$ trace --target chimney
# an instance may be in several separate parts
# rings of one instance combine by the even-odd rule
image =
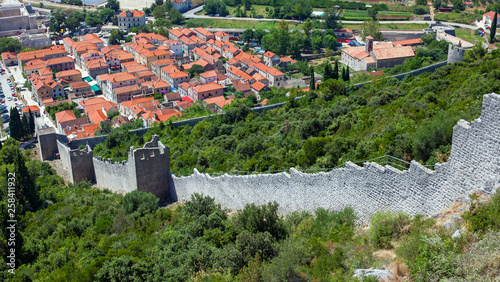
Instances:
[[[374,38],[370,36],[367,36],[366,38],[366,42],[365,49],[366,53],[370,54],[370,53],[373,49],[373,42]]]

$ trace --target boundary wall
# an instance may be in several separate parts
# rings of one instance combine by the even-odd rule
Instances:
[[[169,148],[163,145],[156,136],[142,148],[130,150],[128,162],[115,163],[94,157],[90,163],[89,158],[92,154],[92,145],[103,141],[104,136],[67,143],[52,129],[38,129],[39,141],[53,140],[57,147],[40,145],[42,155],[47,156],[58,149],[63,164],[69,171],[75,182],[85,178],[90,179],[94,174],[97,185],[116,191],[128,192],[138,190],[151,192],[160,198],[170,197],[176,201],[189,200],[192,193],[202,193],[212,197],[224,207],[232,209],[242,209],[248,203],[263,204],[275,200],[280,206],[280,212],[287,213],[299,210],[313,211],[319,207],[330,209],[340,209],[351,205],[365,223],[377,210],[402,211],[412,215],[419,213],[429,215],[433,215],[446,208],[452,201],[465,198],[474,191],[490,193],[497,189],[500,176],[500,95],[494,93],[484,95],[481,116],[470,123],[461,119],[454,128],[451,154],[448,162],[436,165],[434,170],[430,170],[413,161],[407,171],[401,171],[389,166],[384,166],[374,163],[367,163],[362,167],[347,162],[346,167],[313,174],[302,173],[292,168],[289,173],[234,176],[226,175],[215,177],[200,173],[195,169],[192,175],[185,177],[177,177],[169,172]],[[138,134],[144,134],[149,129],[139,129]],[[86,141],[84,150],[76,148]]]
[[[432,215],[448,207],[452,201],[466,197],[472,192],[478,190],[489,193],[496,189],[496,182],[500,173],[500,99],[500,95],[494,94],[484,95],[481,117],[471,123],[461,120],[454,128],[451,155],[448,162],[436,165],[434,172],[413,161],[407,171],[401,171],[389,166],[381,166],[375,163],[367,163],[362,167],[347,162],[346,167],[308,175],[291,168],[289,173],[236,176],[226,175],[215,177],[199,173],[196,169],[191,176],[179,177],[172,175],[170,192],[174,200],[189,200],[192,193],[201,193],[211,196],[224,207],[232,209],[242,209],[248,203],[263,204],[273,200],[279,204],[281,213],[287,213],[299,210],[313,211],[319,207],[330,209],[340,209],[351,205],[360,216],[361,220],[366,222],[372,214],[380,210],[401,211],[414,215],[418,213]]]

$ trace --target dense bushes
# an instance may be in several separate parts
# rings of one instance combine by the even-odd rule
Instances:
[[[430,165],[446,160],[450,150],[453,128],[460,119],[471,120],[480,115],[483,94],[500,91],[500,70],[497,58],[476,63],[449,65],[438,69],[433,73],[425,73],[415,77],[409,76],[402,81],[380,77],[375,78],[374,82],[360,89],[351,89],[345,93],[334,84],[332,88],[323,86],[318,90],[308,93],[298,92],[286,97],[287,89],[263,93],[264,98],[290,101],[282,108],[256,113],[244,105],[230,105],[223,115],[204,120],[193,127],[186,126],[175,128],[167,125],[156,127],[141,138],[119,134],[96,147],[95,154],[118,160],[125,160],[130,146],[140,146],[154,134],[158,134],[163,144],[170,146],[171,158],[171,171],[177,175],[191,174],[195,167],[202,172],[256,171],[283,170],[291,167],[306,168],[332,168],[349,161],[364,160],[388,154],[401,159],[408,158]],[[291,97],[305,96],[297,101]]]

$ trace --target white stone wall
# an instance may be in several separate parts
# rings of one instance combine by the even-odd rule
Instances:
[[[471,123],[461,120],[455,127],[451,155],[447,163],[436,165],[434,172],[413,161],[408,171],[400,171],[389,166],[384,167],[373,163],[367,163],[363,168],[349,162],[345,168],[314,174],[305,174],[292,169],[290,174],[286,173],[261,175],[235,176],[225,175],[213,178],[196,170],[193,175],[186,177],[177,177],[172,175],[171,192],[174,199],[189,200],[192,193],[201,193],[211,196],[224,207],[232,209],[241,209],[248,203],[262,204],[272,201],[278,202],[283,213],[299,210],[307,210],[312,211],[319,207],[337,210],[347,206],[353,206],[363,222],[379,210],[402,211],[413,215],[418,213],[432,215],[448,207],[454,200],[465,197],[475,190],[490,192],[498,186],[495,181],[500,175],[500,112],[500,96],[496,94],[489,94],[484,96],[482,113],[480,118]]]

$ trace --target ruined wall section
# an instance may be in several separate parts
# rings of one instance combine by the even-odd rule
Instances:
[[[96,178],[96,185],[118,192],[130,192],[135,190],[139,190],[151,193],[162,199],[166,198],[170,195],[169,188],[169,150],[159,140],[158,136],[154,135],[152,141],[146,143],[143,148],[135,149],[132,146],[130,151],[128,161],[118,162],[114,162],[111,160],[105,160],[100,157],[93,158],[93,162]]]
[[[56,139],[57,146],[63,166],[69,173],[70,178],[72,182],[76,183],[84,180],[88,180],[95,183],[95,177],[93,161],[93,152],[88,144],[84,149],[75,148],[77,149],[72,149],[66,144]]]

